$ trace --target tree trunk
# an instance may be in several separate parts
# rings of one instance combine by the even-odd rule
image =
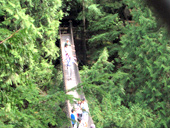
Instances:
[[[86,48],[86,31],[85,24],[86,26],[85,19],[85,1],[83,0],[83,39],[82,43],[83,47],[83,60],[85,65],[86,63],[86,55],[87,57],[86,53],[87,49]]]

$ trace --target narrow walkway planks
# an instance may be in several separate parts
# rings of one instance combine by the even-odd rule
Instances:
[[[77,55],[75,53],[75,48],[74,44],[73,35],[69,34],[61,34],[60,32],[60,45],[62,57],[62,64],[63,70],[64,84],[66,92],[69,95],[71,95],[75,98],[81,98],[85,96],[83,94],[79,95],[76,90],[67,92],[69,90],[75,87],[80,83],[80,79],[78,67],[74,64],[73,65],[71,69],[72,73],[72,79],[70,80],[68,80],[68,75],[67,71],[66,60],[65,62],[66,58],[64,49],[64,45],[65,43],[67,38],[68,38],[72,46],[71,46],[70,50],[69,54],[70,52],[73,56]],[[70,101],[67,101],[67,106],[68,112],[67,114],[70,119],[71,112],[71,110],[73,107],[70,103]],[[90,125],[93,124],[93,121],[91,117],[89,115],[88,118],[88,127],[86,128],[90,128]]]

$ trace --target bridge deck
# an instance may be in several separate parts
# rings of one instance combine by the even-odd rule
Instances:
[[[71,95],[75,98],[80,98],[84,97],[83,94],[79,95],[76,90],[67,92],[69,90],[75,87],[80,83],[80,79],[78,67],[74,64],[73,65],[71,68],[72,75],[71,77],[72,79],[70,80],[68,76],[68,70],[66,64],[66,57],[64,49],[64,45],[66,41],[67,37],[68,38],[71,44],[71,48],[68,50],[70,50],[69,53],[73,55],[71,56],[76,56],[75,51],[74,40],[72,39],[72,35],[70,34],[60,34],[60,44],[62,57],[62,61],[63,71],[64,81],[65,89],[68,95]],[[72,105],[71,106],[70,101],[67,101],[68,116],[70,117],[71,113],[71,109],[72,109],[74,104]],[[88,118],[88,127],[86,128],[90,128],[90,126],[93,122],[90,116]]]

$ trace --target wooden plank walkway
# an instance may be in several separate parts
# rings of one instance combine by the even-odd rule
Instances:
[[[85,96],[83,94],[79,95],[76,90],[67,92],[69,90],[75,87],[80,83],[80,80],[78,68],[74,63],[73,66],[71,68],[72,75],[71,78],[73,79],[69,80],[68,77],[69,79],[68,75],[67,71],[68,73],[66,62],[66,57],[64,49],[64,45],[66,41],[67,37],[68,38],[71,44],[71,48],[68,50],[70,50],[69,53],[73,56],[77,55],[75,53],[74,39],[73,41],[72,36],[71,34],[60,34],[60,45],[62,57],[63,74],[64,80],[64,84],[66,92],[68,95],[72,95],[75,98],[81,98]],[[71,112],[71,109],[75,106],[70,104],[70,101],[67,101],[67,106],[68,112],[67,114],[70,119]],[[93,124],[92,118],[89,115],[88,117],[88,127],[86,128],[90,128],[90,125]]]

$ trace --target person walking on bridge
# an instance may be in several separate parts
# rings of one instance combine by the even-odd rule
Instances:
[[[65,54],[69,54],[67,55],[71,56],[71,48],[70,48],[68,43],[65,43],[64,48]]]
[[[75,46],[71,44],[69,40],[69,38],[67,38],[65,43],[64,44],[64,48],[65,54],[68,53],[70,57],[71,55],[72,57],[72,52],[75,51],[74,48],[71,47],[73,46],[74,47]]]
[[[72,56],[68,56],[66,59],[67,63],[68,77],[69,80],[73,79],[71,78],[72,76],[72,71],[73,63],[75,63],[78,67],[78,63],[76,62],[76,58]]]
[[[67,38],[65,44],[64,45],[68,44],[66,45],[71,46],[71,42],[70,44],[69,38]]]
[[[88,121],[88,114],[89,110],[87,102],[86,103],[85,98],[82,99],[81,107],[83,112],[82,115],[82,119],[86,121],[87,123]]]
[[[78,122],[78,127],[76,128],[87,128],[87,122],[86,122],[80,118],[78,120],[79,124]]]
[[[76,117],[75,110],[73,109],[70,111],[72,112],[71,115],[72,127],[74,128],[77,120],[77,115]]]
[[[81,105],[81,101],[78,101],[77,105],[76,110],[78,117],[80,117],[81,119],[82,115],[82,110]]]
[[[96,128],[94,124],[91,124],[90,128]]]

